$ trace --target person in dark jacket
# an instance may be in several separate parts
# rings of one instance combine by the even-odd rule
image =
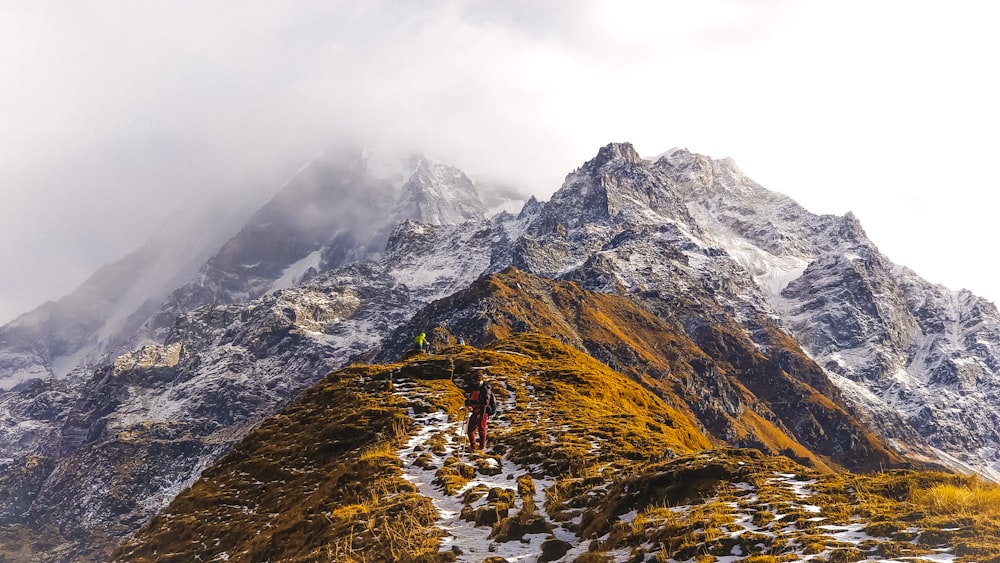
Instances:
[[[496,410],[496,399],[489,384],[484,381],[482,373],[477,371],[473,378],[473,385],[465,402],[466,406],[471,408],[471,415],[469,420],[467,432],[472,450],[485,450],[487,435],[487,425],[489,416]]]

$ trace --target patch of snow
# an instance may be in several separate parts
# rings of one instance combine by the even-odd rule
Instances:
[[[279,278],[271,284],[270,292],[293,287],[299,283],[311,267],[314,271],[319,271],[322,254],[321,250],[316,250],[305,257],[287,267]]]
[[[36,378],[46,379],[52,375],[41,366],[34,363],[29,369],[20,370],[15,372],[10,376],[0,380],[0,390],[8,390],[17,385],[25,381]]]
[[[511,561],[523,561],[541,552],[541,543],[548,535],[525,535],[523,542],[495,542],[489,539],[490,527],[480,527],[460,517],[463,506],[462,497],[467,490],[480,485],[516,491],[516,477],[507,478],[528,472],[503,459],[502,472],[493,476],[478,474],[455,495],[449,496],[433,483],[436,469],[425,470],[411,464],[416,456],[415,449],[434,435],[443,434],[449,437],[443,456],[435,456],[435,467],[439,466],[443,460],[452,455],[460,455],[466,444],[464,420],[449,421],[446,413],[437,412],[419,416],[415,420],[421,428],[398,453],[404,464],[404,478],[414,484],[422,495],[430,497],[440,515],[438,526],[448,534],[441,542],[441,549],[448,552],[453,546],[460,550],[457,561],[473,561],[478,562],[491,555],[499,556]],[[511,508],[514,513],[521,503],[519,498],[516,506]]]

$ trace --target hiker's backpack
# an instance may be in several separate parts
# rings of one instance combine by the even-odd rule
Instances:
[[[490,416],[494,416],[498,412],[498,408],[497,403],[495,396],[490,386],[486,385],[487,389],[487,402],[485,408],[486,413]]]

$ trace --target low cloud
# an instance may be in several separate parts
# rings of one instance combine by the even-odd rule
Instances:
[[[809,37],[851,36],[849,29],[818,33],[814,28],[829,19],[842,26],[862,25],[863,3],[838,4],[837,17],[809,12],[797,2],[716,0],[708,2],[412,1],[371,0],[363,2],[256,2],[233,5],[197,2],[84,4],[8,3],[0,8],[0,155],[0,186],[2,190],[0,322],[68,292],[95,269],[137,247],[158,223],[200,198],[233,197],[267,198],[299,167],[331,143],[343,138],[423,152],[518,193],[548,198],[569,172],[610,141],[633,141],[642,154],[655,154],[678,144],[714,156],[733,156],[748,172],[763,171],[763,184],[796,197],[788,185],[768,185],[767,178],[786,178],[800,153],[829,154],[859,122],[865,106],[852,97],[851,74],[867,72],[865,48],[881,49],[870,43],[825,47]],[[837,86],[840,106],[824,98],[826,79]],[[979,87],[975,99],[986,103],[995,92]],[[923,13],[906,6],[908,26]],[[988,52],[991,45],[973,44],[967,48]],[[987,20],[964,13],[962,21]],[[837,122],[823,121],[832,108]],[[870,23],[873,30],[890,15]]]

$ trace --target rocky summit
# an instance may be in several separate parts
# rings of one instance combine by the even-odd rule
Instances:
[[[574,170],[547,203],[531,197],[518,214],[487,215],[481,187],[460,169],[416,155],[385,159],[357,149],[329,151],[303,168],[223,242],[165,257],[162,246],[150,246],[107,268],[74,293],[0,329],[0,560],[21,561],[576,561],[945,559],[984,561],[1000,557],[996,535],[1000,442],[1000,315],[992,303],[929,283],[882,255],[854,216],[817,215],[748,179],[733,163],[676,149],[646,160],[628,143],[614,143]],[[488,373],[501,403],[486,452],[464,452],[464,381],[476,371]],[[413,355],[412,338],[425,331],[430,351]],[[127,285],[166,270],[169,282]],[[194,268],[190,256],[208,256]]]

